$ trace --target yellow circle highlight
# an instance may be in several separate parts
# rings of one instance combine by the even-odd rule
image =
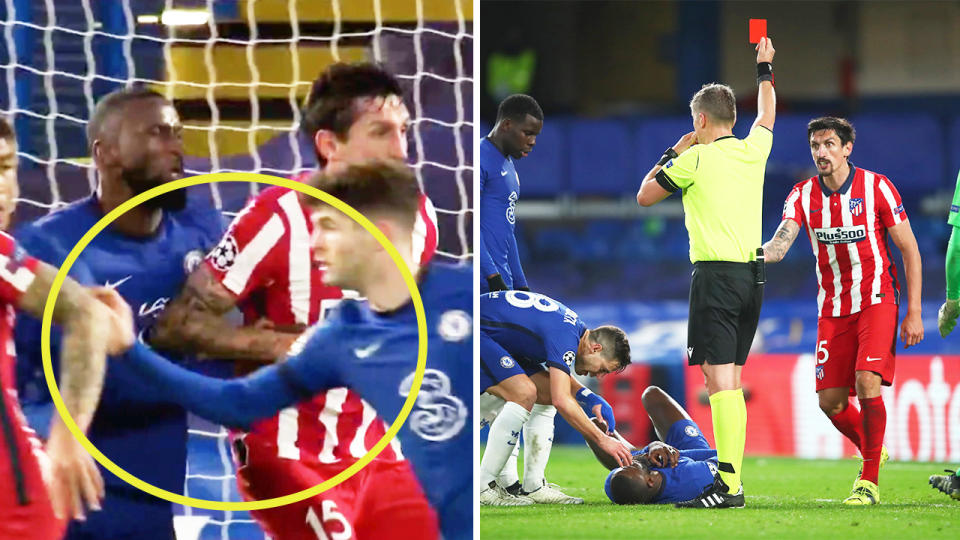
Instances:
[[[56,275],[43,312],[41,332],[41,351],[44,373],[55,407],[71,433],[90,454],[109,471],[138,489],[170,502],[202,509],[229,511],[245,511],[267,509],[298,502],[323,492],[347,480],[374,459],[393,439],[406,420],[418,396],[424,375],[428,342],[424,308],[415,279],[392,242],[368,219],[346,203],[316,188],[288,179],[253,173],[214,173],[173,181],[151,189],[126,201],[99,220],[80,240],[69,253]],[[397,266],[410,293],[417,319],[418,339],[418,351],[417,364],[411,389],[397,417],[381,439],[359,460],[333,477],[317,485],[293,494],[251,502],[235,502],[213,501],[188,497],[162,489],[141,480],[118,466],[98,450],[78,427],[63,402],[52,369],[50,343],[52,316],[57,297],[70,269],[82,251],[100,232],[121,215],[147,200],[177,189],[218,182],[247,182],[251,181],[289,188],[316,198],[348,215],[373,236],[387,252]]]

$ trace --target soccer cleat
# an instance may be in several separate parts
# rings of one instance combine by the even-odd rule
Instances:
[[[861,479],[856,482],[851,495],[842,502],[846,505],[873,505],[880,504],[879,486],[871,481]]]
[[[544,479],[542,487],[530,492],[525,492],[522,494],[531,499],[538,504],[584,504],[584,499],[570,496],[562,492],[556,484],[547,483]]]
[[[493,481],[480,494],[480,502],[481,506],[526,506],[533,505],[534,501],[527,497],[522,495],[512,495]]]
[[[878,466],[882,469],[889,458],[889,454],[887,450],[885,444],[881,448],[880,465]],[[863,471],[863,459],[861,456],[861,465],[852,488],[856,488],[857,483],[860,479]]]
[[[743,508],[745,505],[742,483],[737,493],[733,494],[729,493],[729,488],[717,474],[714,484],[707,488],[697,497],[693,499],[675,504],[676,508]]]
[[[523,494],[521,482],[517,481],[510,485],[504,488],[509,494],[514,495],[521,495]]]
[[[932,487],[941,491],[956,500],[960,500],[960,478],[955,471],[947,469],[944,471],[951,474],[947,475],[931,475],[929,478],[929,483]]]

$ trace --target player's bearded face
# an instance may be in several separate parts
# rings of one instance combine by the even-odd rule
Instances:
[[[336,141],[334,152],[328,160],[328,168],[374,160],[389,160],[406,161],[408,154],[408,128],[410,121],[410,114],[400,97],[395,95],[375,97],[366,97],[355,100],[356,116],[345,137]]]
[[[183,167],[182,127],[175,109],[165,101],[154,99],[137,104],[139,114],[131,118],[128,125],[125,125],[119,142],[121,154],[121,177],[135,195],[182,177]],[[143,204],[148,207],[174,211],[183,209],[186,204],[186,190],[180,189],[153,198]]]
[[[810,145],[811,153],[819,174],[827,176],[831,175],[839,168],[843,165],[852,150],[852,143],[842,144],[839,137],[833,130],[823,130],[812,133],[810,137]]]

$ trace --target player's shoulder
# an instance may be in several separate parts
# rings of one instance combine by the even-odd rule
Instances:
[[[212,202],[200,197],[188,197],[186,206],[181,210],[169,213],[169,219],[185,227],[197,228],[211,235],[219,236],[222,232],[224,228],[224,221],[222,213],[214,206]]]
[[[889,178],[889,177],[881,173],[855,166],[854,167],[856,174],[855,178],[860,181],[865,181],[868,177],[872,177],[874,180],[874,186],[877,187],[881,184],[884,183],[892,185],[893,183]]]
[[[431,262],[425,269],[425,279],[421,286],[431,297],[452,299],[464,296],[472,297],[473,289],[473,272],[471,266],[462,264],[454,264],[439,262]]]
[[[32,253],[36,254],[53,246],[75,244],[101,216],[93,210],[96,204],[95,199],[91,196],[71,203],[31,222],[22,225],[16,229],[14,236],[19,243]]]
[[[482,137],[480,147],[480,160],[481,168],[490,170],[502,168],[505,163],[509,161],[496,147],[487,137]]]

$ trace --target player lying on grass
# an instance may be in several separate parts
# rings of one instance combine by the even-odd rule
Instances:
[[[611,471],[605,480],[605,491],[609,499],[616,504],[656,504],[679,503],[695,499],[718,482],[717,451],[711,448],[697,425],[680,405],[659,387],[649,386],[642,394],[642,403],[661,441],[654,441],[639,450],[614,430],[614,436],[632,451],[633,461],[629,466],[623,467],[590,441],[586,441],[600,462]],[[601,418],[592,418],[593,422],[602,430],[606,431],[607,425]]]
[[[592,424],[581,409],[576,397],[583,387],[570,374],[597,376],[624,370],[630,363],[630,349],[625,333],[619,328],[604,325],[590,330],[573,310],[544,295],[521,291],[499,291],[481,295],[479,306],[481,320],[480,351],[481,391],[496,396],[506,402],[491,424],[486,449],[481,461],[479,481],[481,505],[528,505],[533,503],[529,498],[512,496],[494,482],[516,444],[522,428],[530,419],[534,403],[551,404],[574,428],[622,465],[629,465],[630,455],[628,449]],[[550,488],[540,478],[538,490]]]
[[[348,216],[312,198],[304,197],[314,226],[312,241],[314,255],[324,268],[324,284],[356,291],[367,300],[343,300],[322,323],[312,326],[293,347],[296,351],[284,361],[267,366],[245,378],[226,381],[196,374],[166,360],[140,343],[126,357],[127,363],[170,400],[203,417],[233,427],[247,428],[258,420],[273,416],[283,408],[334,387],[352,388],[372,404],[388,423],[396,418],[410,392],[416,371],[418,343],[417,321],[409,292],[391,257],[374,238]],[[450,458],[472,453],[471,413],[466,402],[471,388],[472,322],[470,315],[473,303],[470,268],[432,263],[416,272],[423,301],[429,340],[425,372],[416,404],[398,436],[429,501],[438,514],[442,536],[449,540],[472,537],[472,473],[468,460]],[[374,162],[366,166],[348,166],[344,172],[311,179],[311,183],[367,216],[393,242],[408,268],[416,268],[411,239],[420,197],[416,177],[408,167],[394,162]],[[389,505],[363,505],[358,506],[375,518],[378,511],[389,511]],[[314,514],[315,534],[325,537]]]

